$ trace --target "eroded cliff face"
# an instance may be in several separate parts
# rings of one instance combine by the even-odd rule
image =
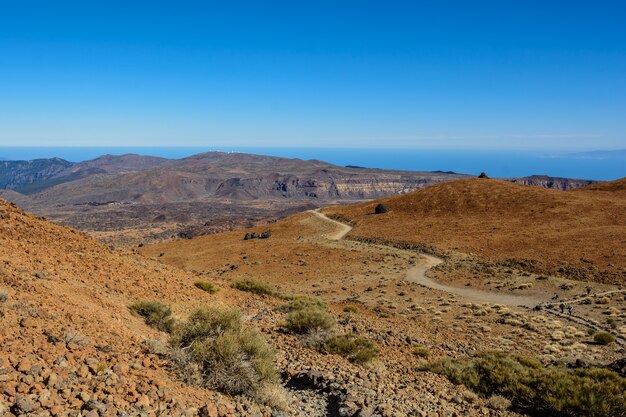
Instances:
[[[281,195],[285,197],[306,197],[320,199],[348,199],[353,200],[377,198],[389,195],[403,194],[443,181],[453,179],[449,177],[429,176],[391,176],[387,175],[373,176],[334,176],[330,178],[301,178],[292,176],[285,178],[277,179],[269,195]]]
[[[534,176],[508,179],[508,181],[521,184],[535,186],[545,188],[563,190],[569,190],[584,187],[598,183],[599,181],[580,179],[566,178],[554,177],[539,175],[532,175]]]

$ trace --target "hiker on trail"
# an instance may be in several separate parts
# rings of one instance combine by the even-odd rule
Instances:
[[[586,286],[586,289],[587,295],[590,295],[592,288],[588,286],[587,288]]]
[[[573,306],[569,306],[568,309],[568,313],[571,318],[572,313],[574,309],[574,307]]]
[[[565,305],[566,304],[561,303],[559,306],[560,309],[562,314],[564,313]]]

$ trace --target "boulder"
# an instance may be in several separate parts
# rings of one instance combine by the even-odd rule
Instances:
[[[378,204],[375,208],[375,214],[383,214],[388,212],[389,211],[387,207],[383,204]]]

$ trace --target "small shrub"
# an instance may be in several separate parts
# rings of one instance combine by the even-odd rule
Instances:
[[[195,281],[194,286],[202,290],[211,294],[216,294],[219,290],[219,288],[214,284],[210,282],[206,281]]]
[[[357,307],[353,305],[348,305],[343,308],[343,310],[344,312],[349,313],[356,313],[359,311],[358,307]]]
[[[282,308],[289,313],[286,322],[281,326],[292,332],[297,334],[326,333],[334,326],[334,321],[328,312],[327,304],[321,300],[312,297],[304,296],[297,296],[292,299],[288,305]]]
[[[2,290],[0,290],[0,304],[4,304],[9,298],[9,297],[8,293]]]
[[[171,315],[171,309],[164,304],[156,301],[139,301],[129,306],[129,307],[132,312],[144,318],[145,323],[162,331],[172,332],[175,323],[174,319]]]
[[[319,299],[307,296],[297,296],[292,298],[288,305],[283,309],[288,312],[290,312],[310,308],[317,308],[325,310],[328,308],[326,303]]]
[[[355,334],[348,334],[330,337],[323,345],[323,351],[327,353],[338,354],[347,357],[350,361],[358,363],[365,363],[377,356],[379,351],[375,344],[370,340],[364,337],[353,335]]]
[[[612,318],[608,318],[607,320],[607,324],[613,329],[616,329],[618,327],[618,323],[616,319]]]
[[[515,411],[532,416],[542,416],[567,417],[576,416],[599,417],[613,417],[621,414],[626,407],[626,397],[622,394],[626,388],[626,379],[607,369],[593,368],[572,369],[554,366],[545,367],[535,358],[508,354],[500,352],[487,352],[468,358],[449,359],[438,361],[425,365],[422,369],[445,375],[454,383],[461,384],[485,397],[496,395],[503,396],[511,401],[511,408]]]
[[[274,363],[276,355],[258,332],[244,323],[241,312],[235,310],[211,307],[196,310],[190,316],[187,321],[181,324],[172,337],[172,360],[181,377],[187,382],[232,395],[248,394],[262,401],[277,402],[276,395],[270,388],[279,381],[279,375]]]
[[[494,395],[488,398],[487,402],[488,406],[494,410],[503,411],[507,410],[511,405],[511,401],[504,397],[499,395]]]
[[[313,307],[306,307],[289,313],[287,320],[283,327],[292,332],[298,334],[306,334],[315,330],[320,330],[329,331],[334,325],[334,321],[327,311],[325,309]]]
[[[602,345],[607,345],[614,342],[615,340],[614,336],[611,334],[607,332],[599,332],[594,334],[594,340],[597,344]]]
[[[430,351],[427,347],[418,345],[413,348],[413,354],[418,357],[422,358],[426,358],[430,355]]]
[[[330,335],[329,331],[317,328],[311,330],[302,336],[299,341],[301,345],[307,348],[312,349],[318,351],[322,350],[324,344]]]
[[[242,280],[234,282],[231,286],[232,288],[237,289],[241,291],[251,292],[260,295],[275,295],[275,293],[270,286],[264,283],[258,281],[252,280]]]

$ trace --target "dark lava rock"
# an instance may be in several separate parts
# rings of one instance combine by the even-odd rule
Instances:
[[[375,208],[375,214],[383,214],[388,212],[389,211],[387,207],[388,206],[386,206],[382,204],[378,204]]]
[[[485,173],[487,172],[481,172],[479,176],[477,177],[480,178],[487,178],[485,179],[491,178]]]

